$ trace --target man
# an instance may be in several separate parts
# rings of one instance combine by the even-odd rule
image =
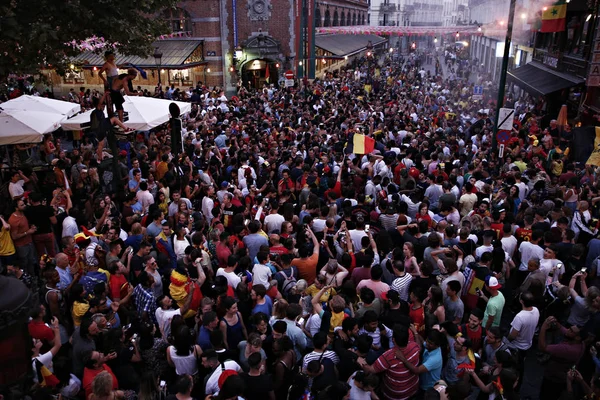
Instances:
[[[194,387],[194,379],[191,375],[184,375],[178,376],[172,389],[175,394],[172,394],[167,397],[167,400],[192,399],[191,393]]]
[[[73,372],[80,380],[83,376],[84,367],[86,355],[90,352],[96,350],[96,346],[94,338],[100,333],[100,331],[96,323],[90,318],[84,318],[79,327],[75,328],[72,338],[72,343],[73,349],[72,354]]]
[[[243,244],[247,247],[248,251],[248,255],[252,261],[256,257],[259,251],[261,246],[269,246],[268,239],[264,236],[262,234],[258,233],[261,227],[261,222],[257,220],[253,220],[248,223],[248,229],[250,233],[243,238]]]
[[[69,293],[71,288],[73,284],[78,282],[81,276],[78,263],[76,262],[71,265],[69,263],[69,259],[67,255],[63,253],[58,253],[55,258],[56,267],[56,271],[58,272],[60,279],[59,283],[57,284],[57,288],[61,290],[65,293]]]
[[[251,294],[251,298],[254,303],[254,306],[251,313],[254,314],[261,312],[265,313],[267,315],[272,315],[272,310],[273,304],[271,298],[267,295],[267,291],[265,286],[261,284],[256,284],[252,286]]]
[[[144,214],[148,212],[150,205],[154,204],[154,199],[153,195],[149,192],[148,187],[148,183],[144,180],[142,180],[139,185],[139,190],[137,194],[137,198],[140,203],[142,207],[142,213]]]
[[[153,245],[146,241],[142,241],[137,252],[132,256],[130,264],[130,281],[133,285],[137,284],[139,275],[144,268],[144,258],[149,255]]]
[[[112,85],[110,89],[110,94],[111,100],[115,107],[117,111],[119,119],[122,123],[124,120],[124,112],[123,105],[125,101],[124,97],[121,93],[121,89],[125,91],[126,95],[131,96],[138,95],[133,89],[133,81],[137,76],[137,71],[133,68],[129,68],[126,74],[121,74],[114,78],[113,77]]]
[[[153,238],[159,235],[162,231],[162,223],[164,215],[159,209],[154,209],[148,217],[153,221],[146,227],[146,235]]]
[[[25,214],[30,224],[36,226],[36,232],[31,236],[38,255],[47,254],[51,257],[56,256],[56,245],[53,231],[53,227],[57,222],[57,221],[54,209],[50,206],[42,204],[43,196],[39,193],[32,193],[30,196],[30,206],[26,209]]]
[[[367,362],[373,361],[387,350],[393,348],[393,331],[389,328],[378,321],[378,317],[375,311],[369,310],[364,313],[362,320],[363,326],[359,331],[359,334],[368,334],[373,340],[372,347],[367,358]]]
[[[96,377],[103,372],[107,372],[112,378],[112,390],[116,390],[119,386],[117,378],[110,367],[105,363],[108,361],[116,358],[117,354],[113,353],[106,355],[96,351],[91,351],[85,354],[85,365],[82,382],[82,386],[85,392],[86,398],[91,398],[93,383]]]
[[[444,298],[444,302],[446,321],[450,321],[456,325],[458,325],[461,323],[464,313],[464,305],[462,301],[458,295],[461,290],[461,283],[457,280],[452,280],[447,282],[446,289],[446,297]]]
[[[133,294],[133,298],[137,313],[144,321],[157,323],[155,313],[157,306],[156,299],[153,292],[152,287],[154,283],[154,279],[152,275],[148,274],[146,271],[142,271],[138,276],[138,280],[139,284],[135,287]]]
[[[211,222],[213,218],[212,211],[214,207],[214,203],[215,189],[212,185],[207,188],[207,192],[205,196],[204,196],[202,200],[201,211],[209,226]]]
[[[205,352],[212,348],[212,344],[210,340],[211,333],[217,329],[219,325],[219,320],[217,314],[213,311],[208,311],[202,314],[202,325],[199,332],[197,339],[197,343],[201,348]]]
[[[21,266],[26,272],[33,276],[35,274],[34,267],[36,263],[33,241],[33,236],[38,228],[34,225],[30,225],[26,216],[25,217],[26,204],[23,199],[18,199],[15,204],[16,208],[9,218],[8,223],[10,226],[10,234],[13,241],[18,259]]]
[[[75,208],[70,208],[68,211],[68,216],[63,220],[62,225],[62,238],[68,237],[72,238],[74,236],[79,232],[79,228],[77,224],[76,217],[79,211]]]
[[[264,227],[268,234],[277,233],[281,233],[281,226],[285,220],[283,216],[278,213],[279,207],[279,203],[276,201],[270,202],[271,208],[270,214],[266,216],[264,220]]]
[[[24,184],[29,182],[29,178],[27,178],[20,170],[12,173],[11,180],[8,187],[10,196],[14,200],[19,200],[23,197],[24,193],[24,187],[23,189]]]
[[[202,366],[210,371],[206,380],[205,391],[206,395],[217,395],[219,392],[219,379],[224,372],[228,370],[232,370],[238,373],[242,372],[241,367],[234,361],[228,360],[220,364],[217,353],[214,350],[210,349],[204,352],[203,351],[201,358]]]
[[[396,357],[414,374],[419,374],[420,388],[422,391],[426,391],[434,386],[434,385],[440,378],[443,365],[442,353],[440,348],[443,338],[441,333],[433,328],[429,333],[427,339],[424,344],[423,355],[423,360],[421,365],[417,366],[409,362],[401,351],[396,351]],[[411,324],[415,338],[418,342],[422,339]]]
[[[480,309],[475,308],[471,312],[467,324],[463,324],[459,326],[459,330],[461,331],[462,335],[467,337],[470,341],[472,350],[479,353],[481,350],[483,345],[483,341],[486,335],[486,329],[482,326],[482,322],[484,314]]]
[[[393,332],[393,342],[395,347],[391,348],[381,355],[372,366],[367,364],[365,358],[359,358],[357,361],[364,371],[372,373],[383,373],[382,390],[384,399],[389,400],[406,400],[411,398],[417,393],[419,386],[419,379],[418,375],[410,371],[403,362],[399,362],[398,355],[400,352],[405,360],[412,365],[417,365],[419,361],[420,346],[413,341],[409,341],[409,335],[408,328],[398,325]]]
[[[247,280],[245,276],[241,278],[235,273],[235,271],[238,265],[238,260],[237,256],[233,255],[229,255],[227,260],[227,264],[225,268],[219,268],[216,273],[216,276],[224,276],[227,280],[229,285],[235,290],[239,284],[243,280]]]
[[[495,277],[490,275],[486,277],[485,283],[487,291],[490,293],[490,298],[486,297],[481,291],[481,296],[487,303],[483,319],[486,330],[489,330],[492,326],[499,327],[505,300],[503,295],[499,290],[502,286]]]
[[[303,359],[302,368],[306,369],[309,362],[315,360],[320,360],[324,358],[329,358],[336,366],[340,361],[338,355],[333,351],[327,349],[329,344],[327,332],[320,331],[315,334],[313,338],[313,342],[314,350],[311,352],[305,355]]]
[[[585,352],[584,334],[579,327],[574,325],[567,329],[558,323],[555,317],[548,317],[541,326],[538,342],[538,346],[539,350],[550,354],[550,359],[544,370],[544,376],[540,395],[540,399],[548,399],[553,400],[559,398],[567,383],[567,374],[572,367],[578,365]],[[556,344],[547,344],[546,337],[548,329],[557,329],[563,337],[562,341]]]
[[[528,263],[530,259],[535,258],[540,260],[544,258],[544,251],[539,245],[540,240],[543,238],[544,232],[542,231],[536,230],[532,233],[530,241],[523,241],[520,245],[518,249],[520,256],[521,261],[519,267],[517,275],[519,286],[526,278],[529,273],[528,268]]]
[[[371,268],[371,279],[367,280],[362,280],[356,287],[357,293],[360,293],[360,290],[364,287],[370,288],[375,294],[376,298],[381,300],[383,294],[387,293],[390,289],[389,285],[381,281],[383,270],[381,266],[377,265]]]
[[[297,322],[298,317],[302,315],[303,310],[301,305],[293,303],[288,306],[286,313],[286,317],[282,320],[287,324],[286,335],[291,339],[297,354],[296,353],[297,359],[301,359],[301,354],[303,354],[307,346],[307,338],[306,336],[300,327],[298,327]]]
[[[509,346],[509,342],[502,334],[500,328],[496,327],[492,327],[487,333],[484,342],[482,358],[483,364],[483,372],[490,375],[497,363],[495,356],[499,351],[504,351],[512,356]]]
[[[429,185],[425,192],[425,196],[429,200],[430,204],[430,209],[435,212],[439,209],[439,199],[444,193],[441,185],[444,181],[444,177],[442,175],[438,175],[437,177],[432,174],[431,173],[428,177],[427,181]]]
[[[154,282],[152,286],[152,290],[155,298],[160,298],[163,294],[163,285],[162,278],[158,270],[158,265],[154,257],[149,255],[144,258],[144,271],[153,277]]]
[[[138,169],[134,169],[133,172],[133,178],[129,180],[128,185],[129,192],[136,193],[140,190],[140,185],[142,182],[141,171]],[[139,196],[138,199],[139,201]]]
[[[533,283],[537,280],[539,287],[545,287],[547,275],[544,271],[540,269],[540,260],[536,258],[531,258],[528,263],[528,271],[529,273],[519,288],[519,292],[522,293],[527,292]]]
[[[308,237],[312,240],[312,255],[308,256],[310,251],[308,245],[302,245],[298,251],[299,258],[292,259],[291,268],[296,267],[300,278],[306,280],[309,285],[315,281],[317,271],[316,270],[319,257],[320,245],[316,237],[312,231],[311,228],[305,225],[306,233]]]
[[[450,350],[447,362],[444,368],[443,367],[442,377],[450,386],[458,384],[461,380],[465,380],[469,378],[468,373],[464,373],[474,366],[469,357],[469,351],[472,347],[472,343],[469,339],[462,336],[458,336],[455,338],[448,337]]]
[[[185,315],[190,308],[194,292],[198,286],[192,284],[192,288],[187,296],[183,307],[176,309],[172,309],[174,302],[170,297],[163,295],[157,298],[157,308],[155,312],[155,317],[162,337],[166,339],[170,333],[170,327],[172,318],[177,315]]]
[[[519,296],[522,309],[514,318],[511,324],[511,329],[508,336],[511,348],[518,350],[519,356],[520,376],[523,377],[523,369],[526,353],[531,348],[533,339],[540,315],[538,309],[534,307],[535,299],[531,292],[524,292]]]

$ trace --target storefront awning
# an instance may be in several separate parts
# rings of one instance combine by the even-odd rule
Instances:
[[[584,83],[584,80],[572,75],[555,71],[538,62],[534,61],[507,73],[507,78],[526,91],[532,94],[546,95],[557,91]]]
[[[347,55],[349,56],[364,50],[366,49],[369,42],[370,41],[374,48],[378,45],[387,41],[387,39],[376,35],[364,34],[351,35],[341,34],[329,34],[325,35],[317,35],[315,39],[315,46],[334,55],[342,57]]]
[[[177,69],[188,68],[206,63],[203,56],[203,41],[195,39],[167,39],[154,42],[152,46],[162,53],[160,68],[167,69]],[[116,53],[116,61],[118,65],[131,63],[141,68],[157,68],[155,59],[153,55],[147,57],[131,56],[123,55]],[[81,64],[85,67],[101,67],[104,63],[103,54],[98,54],[89,51],[80,54],[71,61],[75,64]]]

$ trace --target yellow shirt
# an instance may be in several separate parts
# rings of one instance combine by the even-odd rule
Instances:
[[[320,302],[326,302],[332,297],[336,295],[337,293],[335,289],[332,288],[324,292],[319,301]],[[306,294],[312,296],[310,297],[314,297],[320,290],[314,285],[316,284],[311,284],[306,290]]]
[[[89,303],[85,302],[84,303],[77,301],[76,300],[73,304],[72,311],[72,315],[73,321],[75,326],[80,326],[82,318],[89,309]]]
[[[12,239],[10,235],[10,230],[2,228],[0,232],[0,256],[7,256],[15,254],[15,248]]]

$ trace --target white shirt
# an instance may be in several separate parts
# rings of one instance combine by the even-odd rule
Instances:
[[[20,180],[15,183],[11,182],[9,184],[9,192],[11,196],[14,200],[15,197],[21,196],[24,194],[24,190],[23,186],[24,184],[24,180]]]
[[[266,229],[267,233],[270,234],[277,230],[277,231],[281,231],[281,227],[285,219],[281,214],[276,213],[274,214],[270,214],[265,217],[264,222]]]
[[[154,198],[151,193],[147,190],[143,191],[141,190],[137,192],[137,198],[141,205],[144,213],[147,212],[150,205],[154,204]]]
[[[37,376],[37,373],[34,372],[38,370],[36,368],[35,361],[36,359],[42,363],[43,365],[47,367],[50,372],[53,372],[53,365],[52,361],[53,357],[52,353],[50,351],[48,352],[40,355],[36,358],[32,359],[33,371],[34,371],[33,376],[34,383],[39,383]]]
[[[67,216],[63,222],[62,225],[62,237],[72,237],[78,233],[79,233],[79,230],[75,218],[71,217],[72,216]]]
[[[172,318],[177,315],[181,315],[180,309],[173,310],[175,309],[164,310],[160,307],[155,310],[155,316],[159,327],[164,334],[164,338],[168,337],[170,333],[170,327]]]
[[[212,210],[214,207],[214,200],[208,196],[205,196],[202,200],[202,207],[201,211],[203,215],[209,224],[211,222],[213,217]]]
[[[363,230],[358,230],[354,229],[349,231],[349,233],[353,243],[353,248],[356,253],[362,249],[361,243],[361,239],[366,236],[367,236],[366,232]]]
[[[210,376],[207,381],[205,391],[207,395],[217,395],[219,392],[218,381],[221,375],[223,370],[220,364]],[[242,372],[241,367],[234,361],[226,361],[222,364],[225,370],[234,370],[238,372],[238,373]]]
[[[527,271],[527,265],[530,259],[535,257],[541,260],[543,259],[543,249],[539,246],[530,242],[525,241],[519,246],[519,250],[521,254],[521,262],[519,266],[519,271]]]
[[[511,327],[520,332],[515,339],[509,344],[510,347],[522,350],[528,350],[532,345],[532,341],[539,318],[540,314],[537,308],[533,307],[531,311],[522,310],[516,315],[511,324]]]
[[[504,250],[511,258],[513,257],[517,247],[517,239],[512,235],[508,237],[503,237],[501,240],[502,246]]]
[[[256,284],[260,284],[264,285],[267,290],[270,288],[270,278],[272,274],[270,268],[265,265],[261,264],[255,264],[252,271],[253,275],[253,282],[256,286]]]
[[[227,279],[229,286],[230,286],[234,289],[236,289],[238,285],[241,281],[241,278],[236,275],[235,272],[228,272],[223,268],[218,268],[217,273],[216,271],[216,276],[223,276]]]

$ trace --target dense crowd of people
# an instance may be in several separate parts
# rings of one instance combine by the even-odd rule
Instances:
[[[21,354],[30,372],[19,387],[0,387],[2,398],[123,399],[351,399],[520,399],[526,374],[544,374],[538,399],[597,398],[600,394],[596,337],[600,334],[600,291],[597,284],[598,184],[596,169],[569,160],[570,126],[559,127],[529,99],[510,99],[518,116],[503,158],[492,150],[492,122],[486,110],[494,105],[472,100],[467,63],[454,63],[449,49],[445,56],[453,78],[429,72],[415,55],[384,66],[367,59],[357,65],[359,73],[343,71],[287,89],[266,86],[258,92],[241,88],[233,98],[200,85],[191,91],[192,113],[183,117],[182,148],[172,148],[170,127],[120,137],[117,154],[100,145],[99,126],[93,126],[69,152],[64,150],[57,135],[50,135],[37,147],[15,147],[7,191],[13,204],[1,220],[0,265],[13,290],[26,286],[34,300],[28,325],[30,350]],[[375,139],[375,151],[357,155],[348,148],[361,135]],[[32,171],[27,162],[32,154],[50,169]]]

